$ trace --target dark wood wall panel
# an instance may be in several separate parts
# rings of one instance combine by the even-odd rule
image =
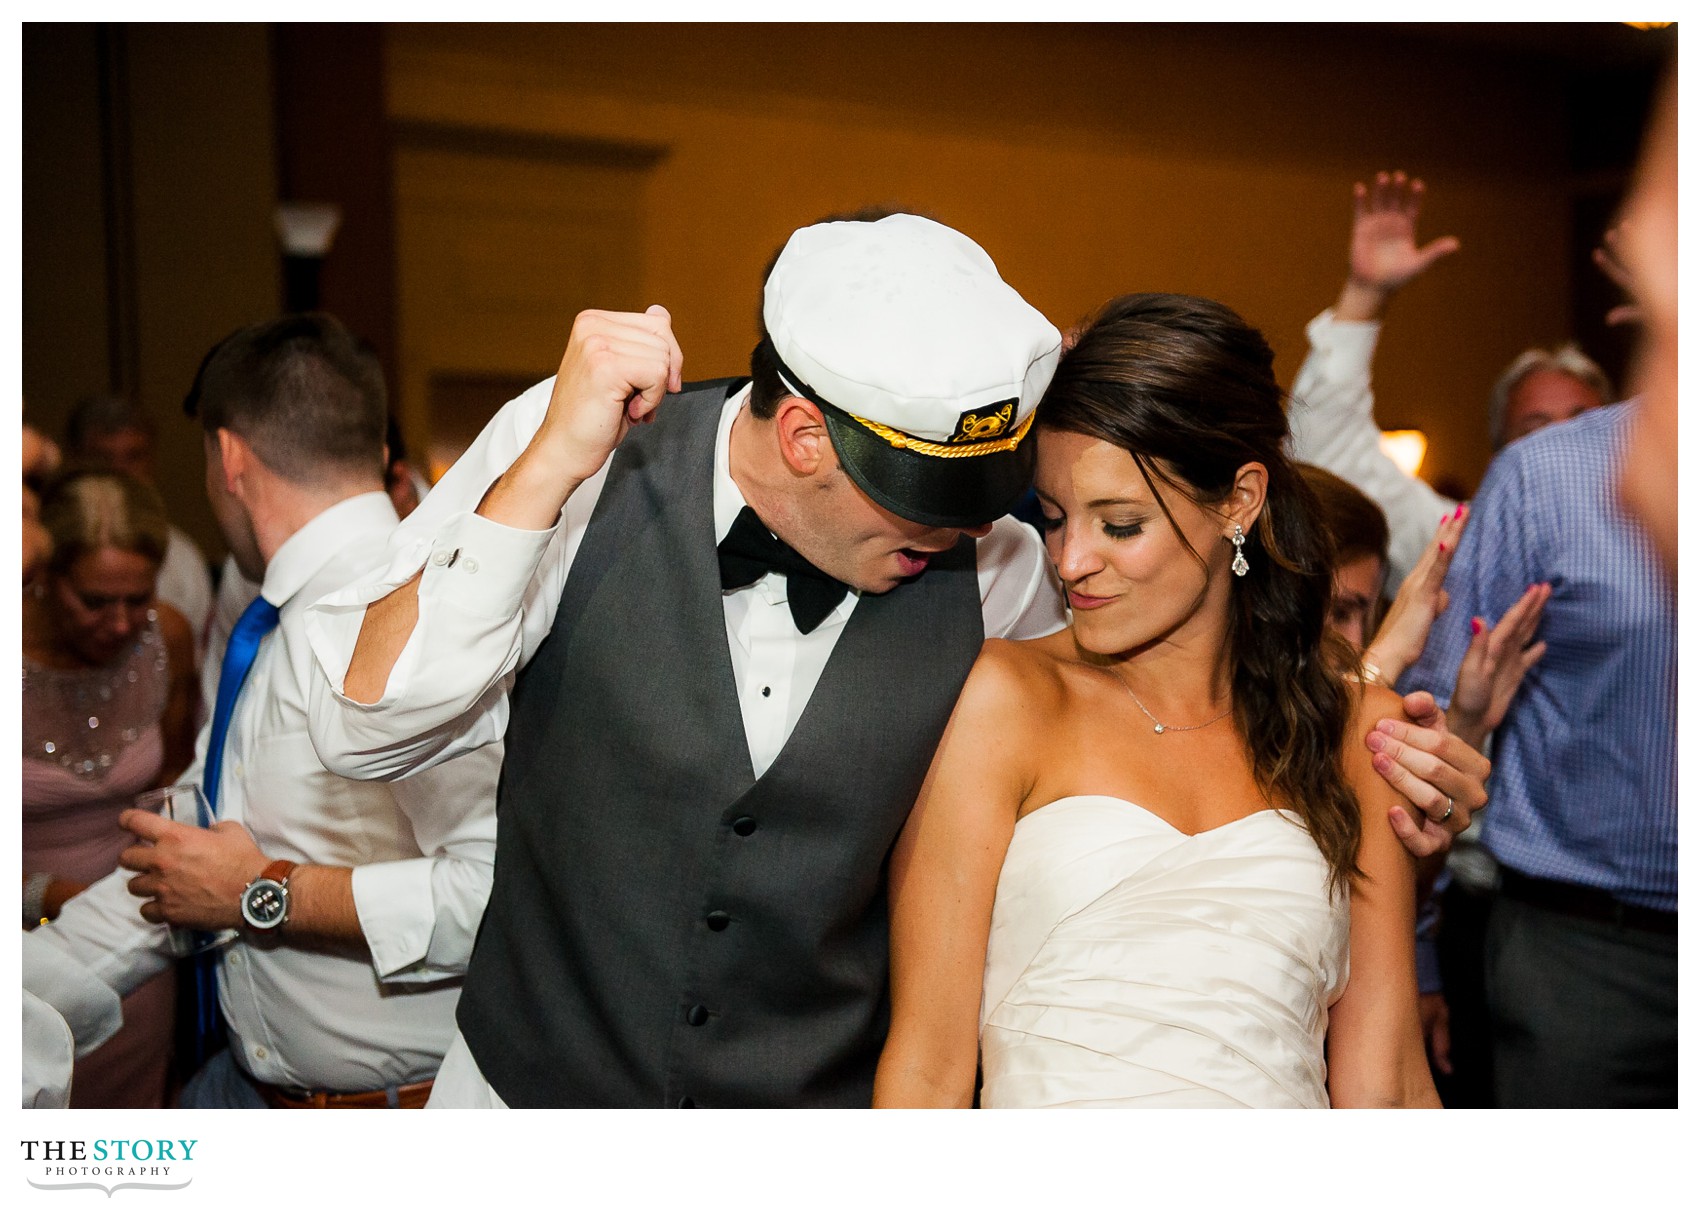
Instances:
[[[271,32],[275,84],[279,196],[282,201],[335,203],[342,211],[342,221],[319,277],[319,305],[340,318],[375,347],[392,384],[395,372],[395,250],[391,139],[384,109],[383,37],[378,24],[277,24]]]

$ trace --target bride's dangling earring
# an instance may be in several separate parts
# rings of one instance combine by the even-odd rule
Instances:
[[[1249,570],[1249,565],[1243,553],[1245,538],[1243,528],[1237,523],[1234,527],[1234,533],[1230,539],[1235,549],[1234,559],[1231,568],[1234,574],[1239,577],[1245,576]]]

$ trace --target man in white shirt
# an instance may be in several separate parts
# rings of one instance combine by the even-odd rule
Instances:
[[[500,862],[451,1049],[431,1105],[867,1106],[886,1017],[885,861],[983,637],[1037,637],[1064,623],[1037,536],[1004,515],[1027,485],[1034,443],[1023,440],[1061,347],[1058,331],[1003,283],[983,251],[957,232],[908,214],[876,221],[822,223],[796,232],[770,271],[752,380],[684,386],[667,312],[580,315],[558,375],[507,405],[395,536],[389,568],[312,609],[307,632],[327,676],[313,691],[313,738],[327,764],[352,776],[396,777],[506,736]],[[1473,805],[1481,783],[1455,779],[1460,805]]]
[[[189,1107],[421,1105],[450,1039],[459,985],[490,886],[499,745],[395,785],[347,781],[320,765],[307,734],[307,685],[316,673],[301,629],[307,604],[378,561],[397,518],[383,487],[384,400],[381,381],[364,369],[348,331],[328,316],[303,314],[252,326],[223,341],[203,363],[189,402],[205,427],[208,495],[242,572],[262,585],[254,617],[273,617],[244,680],[227,657],[224,676],[241,680],[224,734],[218,717],[202,731],[186,781],[201,782],[216,802],[217,824],[201,830],[132,809],[119,820],[142,842],[124,852],[121,869],[69,902],[57,921],[39,931],[122,992],[171,962],[167,924],[213,933],[240,929],[219,963],[216,995],[231,1042],[190,1080],[180,1103]]]
[[[204,725],[211,716],[216,697],[222,658],[232,630],[246,607],[260,592],[260,584],[244,575],[233,555],[227,555],[220,573],[207,631],[201,677],[200,723]],[[385,488],[400,519],[409,515],[429,492],[429,485],[408,462],[399,428],[392,413],[387,420]],[[381,374],[381,367],[374,356],[362,346],[376,372]]]
[[[1329,470],[1369,495],[1383,510],[1390,529],[1387,593],[1392,595],[1421,558],[1443,516],[1454,512],[1459,502],[1434,490],[1423,479],[1404,473],[1381,449],[1371,384],[1371,365],[1387,305],[1398,291],[1460,246],[1454,237],[1441,237],[1419,248],[1414,235],[1425,189],[1422,181],[1382,171],[1371,185],[1356,183],[1348,277],[1334,306],[1314,318],[1305,330],[1311,348],[1294,382],[1289,416],[1293,457]],[[1492,388],[1488,412],[1489,435],[1493,450],[1541,427],[1610,401],[1611,388],[1601,369],[1572,345],[1553,350],[1529,349],[1513,361]]]

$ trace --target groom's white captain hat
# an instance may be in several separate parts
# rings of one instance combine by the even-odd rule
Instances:
[[[763,318],[785,390],[820,406],[837,453],[848,474],[875,502],[900,516],[932,526],[975,527],[1004,515],[1017,502],[1031,480],[1034,443],[1030,438],[1034,410],[1056,367],[1062,345],[1059,330],[1002,280],[989,256],[973,241],[947,226],[913,214],[894,214],[874,222],[824,222],[795,231],[775,262],[764,291]]]

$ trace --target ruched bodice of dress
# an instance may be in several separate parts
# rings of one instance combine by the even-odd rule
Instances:
[[[1018,820],[997,887],[986,965],[981,1032],[984,1106],[1327,1107],[1323,1044],[1329,1009],[1347,980],[1349,900],[1329,895],[1329,868],[1296,814],[1268,809],[1196,835],[1184,834],[1137,804],[1104,795],[1061,798]]]

